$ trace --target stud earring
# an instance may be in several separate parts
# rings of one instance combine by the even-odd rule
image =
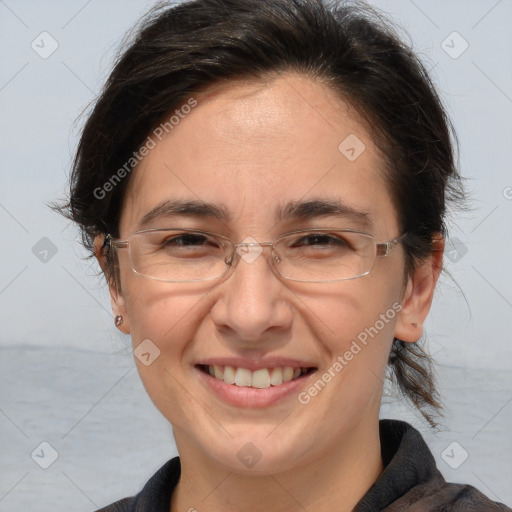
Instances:
[[[122,324],[123,322],[123,317],[120,315],[116,315],[115,318],[115,326],[118,326]]]

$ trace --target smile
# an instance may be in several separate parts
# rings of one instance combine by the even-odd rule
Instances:
[[[260,389],[264,389],[280,385],[295,380],[316,370],[316,368],[308,367],[293,367],[287,366],[283,367],[263,368],[252,371],[246,368],[240,367],[212,365],[202,365],[196,365],[201,371],[208,374],[215,379],[231,385],[242,387],[250,387]]]

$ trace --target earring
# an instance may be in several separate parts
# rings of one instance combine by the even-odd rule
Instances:
[[[118,326],[122,324],[123,322],[123,317],[120,315],[116,315],[115,318],[115,326]]]

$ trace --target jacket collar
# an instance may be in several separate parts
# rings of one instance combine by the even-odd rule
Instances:
[[[439,488],[446,482],[436,466],[435,459],[419,432],[406,422],[386,419],[379,422],[381,446],[381,454],[385,468],[377,480],[371,487],[355,508],[353,512],[362,512],[380,510],[388,506],[404,495],[414,487],[428,482],[429,484]]]

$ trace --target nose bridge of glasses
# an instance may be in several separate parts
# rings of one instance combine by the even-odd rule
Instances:
[[[274,250],[274,246],[273,242],[259,242],[252,238],[249,238],[242,242],[231,244],[232,248],[231,254],[225,258],[225,263],[230,266],[236,266],[239,259],[243,259],[247,263],[253,263],[262,254],[265,247],[270,247],[272,250],[272,256],[275,257]]]
[[[261,247],[266,247],[266,246],[270,247],[274,246],[272,242],[258,242],[255,240],[253,241],[236,243],[232,243],[236,251],[239,247],[247,247],[251,248],[256,247],[254,248]]]

